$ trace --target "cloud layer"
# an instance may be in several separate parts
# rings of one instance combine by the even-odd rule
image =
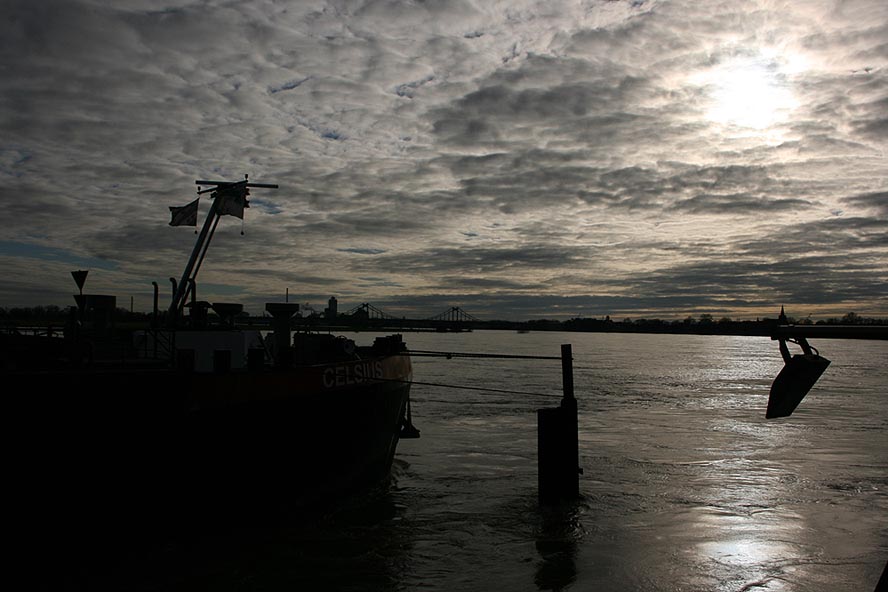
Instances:
[[[426,3],[388,0],[284,2],[66,0],[10,3],[0,27],[0,197],[6,222],[0,230],[0,263],[7,280],[0,287],[0,305],[67,304],[74,287],[68,268],[94,267],[86,288],[151,306],[151,282],[179,274],[195,237],[188,229],[167,227],[167,207],[192,201],[195,178],[250,179],[280,184],[278,191],[256,190],[245,222],[224,218],[202,273],[202,298],[228,300],[234,290],[253,312],[285,292],[318,305],[335,293],[344,307],[369,301],[391,313],[430,316],[455,304],[484,319],[553,316],[682,316],[703,313],[744,317],[772,314],[783,304],[799,316],[837,314],[888,315],[888,163],[888,5],[880,1],[790,3],[649,1],[477,2],[454,0]]]

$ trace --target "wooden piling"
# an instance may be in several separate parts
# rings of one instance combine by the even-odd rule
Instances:
[[[545,505],[579,498],[579,472],[578,419],[577,403],[574,392],[572,361],[572,346],[564,343],[561,347],[562,358],[563,397],[559,407],[538,410],[538,478],[540,503]]]
[[[564,399],[575,399],[574,394],[573,369],[572,364],[572,344],[562,344],[561,347],[562,374]]]
[[[564,417],[566,465],[565,486],[565,494],[567,498],[574,499],[579,498],[579,475],[581,471],[579,460],[578,410],[577,401],[574,395],[574,387],[572,357],[572,344],[563,344],[561,348],[562,352],[563,398],[561,402],[561,406]]]

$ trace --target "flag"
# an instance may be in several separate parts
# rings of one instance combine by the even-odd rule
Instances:
[[[181,207],[170,206],[171,216],[170,226],[197,226],[199,197],[189,204]]]
[[[244,219],[244,208],[247,207],[245,191],[243,188],[235,188],[226,190],[220,189],[217,193],[216,199],[219,200],[217,207],[217,212],[221,215],[231,215],[241,219]]]

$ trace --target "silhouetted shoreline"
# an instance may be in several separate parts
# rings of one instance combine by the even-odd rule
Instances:
[[[335,320],[319,315],[293,318],[293,330],[341,331],[459,332],[481,330],[503,330],[520,332],[550,331],[616,333],[769,336],[779,321],[776,317],[752,320],[733,320],[726,317],[716,320],[707,314],[678,320],[648,319],[627,319],[616,321],[609,318],[574,318],[562,321],[554,319],[536,319],[524,321],[496,320],[482,320],[454,322],[428,319],[378,319],[340,314]],[[5,327],[54,328],[60,331],[69,315],[67,309],[54,306],[37,306],[25,308],[0,308],[0,325]],[[788,324],[824,326],[839,325],[859,325],[882,326],[888,325],[888,319],[866,317],[850,312],[841,317],[818,320],[788,318]],[[151,320],[151,314],[134,312],[118,308],[115,317],[116,328],[123,330],[141,328]],[[268,325],[269,317],[244,315],[237,319],[238,326],[255,328]]]

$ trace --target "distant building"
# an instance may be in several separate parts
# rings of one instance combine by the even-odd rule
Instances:
[[[328,302],[328,306],[325,310],[325,318],[329,320],[335,320],[338,316],[338,303],[336,297],[331,297]]]

